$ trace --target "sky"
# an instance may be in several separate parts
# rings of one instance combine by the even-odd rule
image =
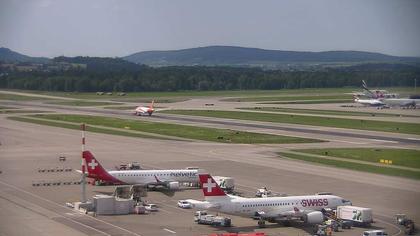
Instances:
[[[51,57],[60,56],[99,56],[122,57],[139,51],[158,50],[171,50],[216,45],[227,45],[280,50],[310,51],[353,50],[377,52],[399,56],[420,56],[420,1],[414,0],[226,0],[92,0],[0,0],[0,47],[6,47],[26,55]]]

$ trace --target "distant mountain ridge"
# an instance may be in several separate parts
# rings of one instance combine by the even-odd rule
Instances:
[[[7,48],[1,47],[0,50],[0,61],[5,62],[21,62],[40,63],[47,63],[51,60],[50,59],[43,57],[32,57],[25,55],[19,53],[11,50]]]
[[[145,51],[132,54],[123,58],[131,62],[155,66],[178,66],[201,65],[207,66],[222,65],[263,65],[311,63],[334,63],[338,62],[345,63],[383,62],[398,63],[420,63],[420,58],[414,57],[401,57],[393,56],[377,53],[358,51],[336,51],[314,52],[283,51],[279,50],[270,50],[255,48],[250,48],[231,46],[210,46],[178,50],[160,51]]]

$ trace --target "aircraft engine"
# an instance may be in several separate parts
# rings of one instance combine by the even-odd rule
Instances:
[[[170,190],[178,190],[180,186],[179,187],[179,182],[177,182],[173,181],[175,182],[170,182],[167,184],[167,188]]]
[[[324,217],[322,213],[323,212],[317,211],[313,211],[315,212],[311,212],[305,215],[304,219],[306,223],[313,224],[319,224],[323,222],[324,221]]]

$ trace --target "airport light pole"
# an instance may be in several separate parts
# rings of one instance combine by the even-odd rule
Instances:
[[[85,161],[83,157],[83,154],[85,150],[85,134],[86,126],[83,122],[81,125],[82,137],[82,151],[81,160],[82,176],[81,180],[82,192],[81,202],[85,203],[86,201],[86,184],[85,165]]]

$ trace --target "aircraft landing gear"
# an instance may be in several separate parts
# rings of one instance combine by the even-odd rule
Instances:
[[[263,219],[259,219],[258,222],[258,227],[261,228],[265,228],[266,227],[265,220]]]

